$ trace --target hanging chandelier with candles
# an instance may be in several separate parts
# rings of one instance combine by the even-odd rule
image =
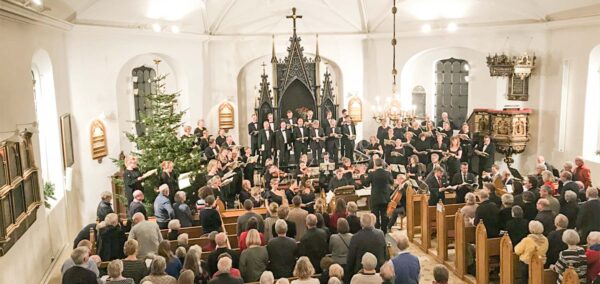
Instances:
[[[373,108],[373,119],[380,123],[386,120],[395,123],[399,121],[408,123],[416,118],[415,112],[417,107],[411,104],[411,99],[408,97],[403,98],[399,95],[396,77],[398,73],[396,67],[396,47],[397,43],[396,32],[396,15],[397,13],[396,0],[393,0],[392,14],[393,16],[393,37],[391,42],[393,49],[393,57],[392,64],[393,62],[392,74],[393,78],[392,91],[391,95],[386,95],[383,101],[380,96],[376,96],[376,104]]]

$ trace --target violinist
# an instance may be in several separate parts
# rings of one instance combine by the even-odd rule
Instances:
[[[388,231],[390,231],[396,222],[400,215],[401,219],[405,216],[406,200],[406,190],[408,186],[407,177],[403,174],[399,174],[394,181],[393,188],[394,190],[391,196],[391,200],[388,206],[388,214],[391,208],[394,208],[391,214],[390,221],[388,225]]]
[[[353,180],[353,175],[356,173],[358,173],[357,170],[351,163],[350,159],[345,157],[343,158],[342,159],[342,168],[344,173],[344,177],[349,180]]]
[[[405,149],[401,140],[397,139],[394,143],[394,147],[390,150],[388,155],[386,157],[386,162],[389,164],[403,165],[403,166],[407,164],[407,160],[405,156]]]
[[[299,191],[299,195],[301,198],[303,206],[305,206],[305,209],[309,211],[309,212],[313,211],[313,207],[312,205],[315,201],[316,197],[315,196],[315,191],[312,185],[312,182],[308,179],[302,179]]]

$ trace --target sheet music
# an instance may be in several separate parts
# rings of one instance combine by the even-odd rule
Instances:
[[[191,180],[190,175],[191,177],[191,172],[187,172],[180,175],[179,174],[178,181],[179,189],[183,189],[187,188],[191,186]]]
[[[157,174],[158,170],[157,172],[157,169],[152,169],[154,170],[151,170],[147,172],[142,175],[142,179],[144,179],[152,175]]]

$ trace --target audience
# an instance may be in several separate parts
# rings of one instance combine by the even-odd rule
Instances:
[[[270,271],[266,271],[262,273],[260,278],[259,281],[260,284],[272,284],[275,282],[275,278],[273,273]]]
[[[360,220],[358,216],[357,215],[358,207],[356,203],[354,202],[348,202],[347,206],[348,214],[347,218],[346,218],[348,222],[350,230],[348,231],[352,234],[356,233],[361,229]]]
[[[286,236],[287,228],[287,223],[283,220],[278,220],[275,224],[275,232],[277,233],[277,237],[273,238],[268,242],[267,247],[269,262],[270,260],[269,269],[275,278],[291,277],[293,272],[294,266],[298,253],[298,248],[295,240]]]
[[[308,214],[305,221],[307,230],[306,231],[300,240],[298,248],[299,255],[308,257],[310,260],[317,273],[321,272],[320,262],[323,257],[327,254],[328,250],[328,238],[327,234],[324,230],[317,228],[317,216],[313,214]]]
[[[148,281],[149,282],[155,284],[174,284],[178,281],[172,276],[168,275],[165,271],[167,265],[164,257],[160,256],[155,256],[150,264],[149,275],[143,278],[140,283],[142,284]]]
[[[163,257],[166,262],[166,268],[165,270],[167,274],[173,276],[174,278],[178,278],[182,267],[182,264],[178,258],[173,254],[171,250],[169,241],[164,240],[160,242],[158,250],[158,255]]]
[[[550,204],[548,200],[544,198],[540,198],[537,202],[536,208],[538,209],[538,213],[534,219],[541,222],[544,228],[544,232],[543,233],[546,237],[551,231],[555,230],[554,219],[556,215],[554,213],[550,208]]]
[[[484,189],[479,192],[479,198],[481,201],[475,212],[475,215],[473,223],[476,227],[481,220],[486,228],[488,238],[493,238],[499,236],[499,228],[498,224],[500,211],[496,203],[492,202],[489,198],[490,191],[485,189]]]
[[[521,207],[516,205],[511,208],[512,213],[512,219],[507,222],[506,229],[508,233],[511,240],[512,245],[514,246],[520,242],[524,238],[527,236],[529,231],[528,226],[529,221],[523,218],[523,211]]]
[[[473,221],[475,217],[475,212],[478,206],[479,206],[476,202],[476,195],[470,192],[465,195],[465,200],[466,204],[460,209],[460,211],[463,216],[465,224],[469,226],[473,226]]]
[[[239,216],[237,222],[237,235],[240,236],[244,231],[250,230],[246,226],[248,225],[248,221],[252,218],[256,219],[258,227],[254,229],[256,229],[260,232],[264,232],[264,221],[262,216],[252,211],[253,207],[253,201],[249,200],[244,201],[243,206],[246,211],[243,215]]]
[[[569,190],[564,193],[564,202],[561,206],[560,213],[566,216],[569,222],[568,227],[570,229],[575,229],[577,220],[577,215],[579,210],[577,196],[577,192]],[[574,184],[576,183],[571,183]]]
[[[288,219],[289,209],[288,205],[281,205],[283,206],[278,206],[277,213],[277,220],[283,220],[287,223],[288,227],[288,229],[286,235],[287,237],[294,238],[297,236],[296,229],[296,223]],[[275,224],[274,222],[271,226],[271,228],[272,238],[277,237],[277,234],[275,230]],[[270,203],[273,204],[278,204],[276,203]]]
[[[434,280],[433,284],[445,284],[449,283],[449,273],[447,269],[447,268],[441,265],[436,265],[433,270],[433,274]]]
[[[512,194],[506,193],[508,194],[503,194],[501,197],[502,205],[499,213],[499,217],[498,226],[500,230],[506,230],[506,226],[508,222],[508,221],[512,219],[512,207],[514,202],[514,198]]]
[[[122,276],[133,279],[135,283],[140,283],[140,280],[148,275],[148,270],[146,264],[143,260],[137,258],[138,250],[138,243],[135,239],[131,239],[125,242],[124,248],[124,252],[126,256],[122,263],[123,267]]]
[[[240,248],[240,252],[241,252],[247,248],[246,243],[246,239],[249,231],[253,229],[258,230],[259,225],[259,221],[257,218],[251,217],[247,220],[245,227],[246,229],[239,237],[239,242],[238,247]],[[261,243],[261,245],[265,245],[265,241],[264,234],[259,232]]]
[[[527,191],[523,193],[523,202],[522,207],[524,214],[524,218],[529,221],[530,221],[534,220],[538,212],[536,205],[536,201],[534,200],[537,200],[535,193],[530,191]]]
[[[348,256],[345,269],[346,281],[349,281],[353,275],[357,273],[362,267],[362,258],[365,253],[372,253],[377,259],[376,268],[378,268],[383,264],[385,257],[386,243],[383,231],[374,228],[376,219],[374,214],[370,213],[365,213],[360,219],[362,228],[360,231],[353,235],[350,242]]]
[[[111,213],[114,213],[111,202],[112,200],[112,193],[109,191],[103,191],[101,195],[101,200],[97,208],[97,219],[99,222],[104,221],[106,216]]]
[[[329,223],[328,225],[329,229],[332,234],[337,232],[337,220],[340,218],[347,218],[348,214],[346,202],[344,199],[340,198],[336,200],[335,206],[335,210],[329,219]]]
[[[223,233],[218,233],[215,237],[216,249],[209,254],[207,262],[208,264],[208,271],[210,275],[216,274],[217,270],[218,259],[221,254],[226,253],[230,255],[232,260],[232,267],[237,268],[239,267],[239,255],[238,251],[232,250],[228,248],[227,243],[228,239],[227,234],[222,232]]]
[[[181,227],[190,227],[193,225],[191,209],[186,202],[187,197],[185,191],[177,191],[174,197],[175,203],[173,204],[173,208],[175,216],[175,219],[179,220]]]
[[[233,277],[230,273],[232,266],[232,260],[228,257],[223,257],[218,260],[217,266],[219,274],[212,279],[207,283],[212,284],[242,284],[245,282],[242,279]],[[255,281],[257,280],[252,280]]]
[[[585,191],[586,190],[592,186],[590,170],[584,163],[584,161],[582,157],[579,156],[575,158],[575,163],[576,167],[573,171],[574,177],[574,179],[583,183],[584,187]]]
[[[200,210],[200,216],[201,224],[204,233],[209,233],[215,231],[220,232],[222,223],[221,218],[219,212],[215,207],[215,197],[212,195],[210,195],[205,198],[206,206],[204,209]]]
[[[390,284],[395,283],[394,281],[395,275],[394,266],[392,262],[391,261],[387,261],[381,266],[380,271],[380,275],[383,281],[382,283],[386,284]]]
[[[167,229],[169,221],[175,217],[174,211],[171,205],[169,198],[169,192],[170,194],[169,188],[167,184],[160,185],[158,190],[158,194],[154,202],[154,215],[156,219],[156,223],[157,223],[160,229]]]
[[[124,269],[123,265],[123,261],[122,261],[118,259],[110,262],[107,267],[107,271],[108,277],[105,282],[105,284],[135,284],[134,279],[130,278],[125,278],[122,274]]]
[[[598,277],[599,272],[600,274],[600,232],[595,231],[589,233],[587,239],[587,247],[586,254],[588,269],[587,275],[587,279],[588,283],[595,281]]]
[[[391,263],[393,264],[393,268],[395,277],[395,284],[408,283],[418,283],[420,275],[420,263],[418,258],[406,250],[409,248],[409,241],[406,235],[403,233],[394,232],[392,235],[395,240],[400,251],[398,255],[391,259]]]
[[[138,258],[145,259],[148,254],[157,252],[159,244],[163,239],[160,229],[156,222],[153,222],[145,220],[144,215],[138,212],[133,217],[133,226],[129,234],[129,239],[137,240],[139,249],[138,254]]]
[[[190,270],[185,270],[184,268],[181,273],[179,278],[177,282],[179,284],[190,284],[203,283],[195,281],[194,274],[194,272]]]
[[[267,218],[265,218],[264,223],[264,231],[265,241],[268,243],[270,239],[275,238],[276,234],[272,227],[273,227],[278,219],[277,214],[279,206],[278,204],[273,202],[274,203],[269,203]]]
[[[596,231],[600,231],[600,201],[598,198],[598,189],[589,187],[586,191],[586,196],[588,200],[581,205],[577,214],[576,227],[580,233],[581,239],[586,240],[589,232]]]
[[[361,259],[362,269],[356,274],[352,276],[350,283],[353,284],[380,284],[383,280],[380,275],[376,272],[376,268],[378,263],[376,256],[369,252],[365,252]]]
[[[529,232],[531,233],[524,238],[516,245],[514,249],[517,256],[519,256],[519,268],[521,272],[519,273],[522,281],[527,281],[528,277],[528,266],[531,260],[533,253],[536,252],[540,255],[545,255],[548,250],[548,242],[547,238],[543,235],[544,227],[542,223],[536,220],[529,222]]]
[[[553,196],[552,195],[553,189],[547,185],[543,185],[540,189],[540,198],[546,199],[549,203],[549,207],[555,215],[559,213],[560,211],[560,204],[558,200]]]
[[[118,219],[118,215],[114,213],[109,213],[106,217],[104,221],[99,224],[98,229],[99,236],[98,241],[98,254],[102,260],[107,261],[123,258],[124,257],[123,246],[126,240],[125,230],[121,226]]]
[[[329,244],[329,250],[331,253],[333,262],[338,264],[342,266],[342,267],[346,267],[347,256],[350,242],[353,234],[349,233],[349,226],[348,221],[344,218],[337,218],[337,224],[336,228],[337,234],[330,235]]]
[[[98,277],[99,275],[99,271],[96,262],[91,259],[92,258],[88,258],[87,262],[83,265],[81,266],[91,271]],[[75,266],[74,260],[72,258],[68,258],[63,264],[61,270],[61,274],[63,274],[69,269],[74,266]],[[92,243],[88,240],[81,240],[78,245],[77,247],[86,247],[90,252],[92,247]]]
[[[308,257],[302,255],[297,261],[293,270],[293,276],[299,278],[292,281],[291,284],[320,284],[319,280],[315,278],[310,277],[315,273],[315,269]]]
[[[181,225],[180,220],[176,219],[172,219],[174,220],[169,221],[168,226],[168,230],[167,239],[170,240],[177,240],[179,235],[179,230],[181,229]]]
[[[587,279],[587,262],[586,253],[584,249],[578,245],[580,241],[580,237],[576,231],[568,228],[563,234],[562,239],[565,244],[567,244],[568,248],[560,252],[558,259],[553,268],[558,274],[558,279],[557,283],[563,283],[563,273],[567,268],[572,267],[578,275],[579,281],[581,283],[586,283]]]
[[[258,281],[261,275],[267,268],[269,261],[267,248],[261,245],[261,240],[259,232],[255,229],[251,229],[248,233],[246,239],[246,243],[247,249],[241,252],[240,261],[240,271],[245,282],[249,282]]]
[[[296,241],[300,241],[307,229],[305,223],[306,225],[306,219],[308,215],[307,211],[301,208],[302,200],[300,196],[295,196],[292,200],[293,205],[289,210],[288,214],[287,219],[295,224],[296,233],[295,237]]]
[[[64,272],[62,282],[63,284],[82,283],[97,283],[97,275],[88,268],[89,254],[89,249],[85,246],[81,246],[76,248],[75,248],[71,254],[71,259],[73,262],[74,266],[71,267]]]
[[[327,271],[328,273],[329,280],[332,278],[336,278],[341,281],[341,279],[344,279],[344,270],[342,266],[338,264],[334,263],[335,264],[330,265]]]
[[[546,259],[545,268],[547,268],[558,260],[559,254],[563,250],[567,249],[567,244],[563,240],[563,234],[566,230],[568,226],[568,219],[564,215],[560,214],[555,217],[554,222],[556,229],[548,234],[547,238],[549,246],[548,251],[546,254]]]

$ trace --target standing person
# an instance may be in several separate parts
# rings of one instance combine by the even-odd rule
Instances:
[[[380,158],[374,160],[374,171],[368,174],[365,174],[365,169],[361,168],[363,185],[367,186],[371,185],[371,191],[370,204],[372,213],[376,216],[376,226],[380,228],[385,232],[387,232],[387,227],[389,219],[386,212],[388,203],[390,202],[390,188],[393,183],[393,179],[391,173],[382,168],[383,162]]]
[[[294,153],[296,161],[296,164],[299,164],[301,156],[307,153],[308,145],[309,134],[309,130],[304,126],[304,122],[303,118],[297,118],[297,125],[293,128],[294,149]]]
[[[586,196],[588,200],[582,204],[581,204],[577,215],[576,226],[580,233],[582,239],[587,239],[588,234],[593,231],[600,231],[600,218],[597,217],[600,216],[600,201],[598,198],[598,190],[595,188],[588,188],[586,191]]]
[[[213,195],[210,195],[205,198],[206,203],[206,207],[200,211],[200,215],[201,225],[203,229],[204,233],[209,233],[215,231],[221,231],[222,224],[220,215],[219,211],[215,207],[215,199]]]
[[[530,234],[524,238],[515,246],[514,250],[520,261],[517,268],[521,271],[517,274],[521,276],[521,283],[527,283],[529,274],[528,272],[528,268],[532,258],[534,252],[537,252],[537,254],[542,256],[546,255],[548,248],[548,241],[543,234],[544,230],[543,224],[538,221],[533,220],[528,225]]]
[[[257,116],[254,112],[251,116],[251,121],[248,125],[248,132],[250,137],[250,141],[251,155],[253,156],[258,154],[258,150],[259,146],[258,141],[259,128],[257,118]]]
[[[214,275],[218,270],[217,263],[218,265],[219,257],[222,254],[229,254],[232,260],[232,264],[234,268],[239,268],[239,252],[228,248],[228,239],[226,233],[221,232],[215,236],[216,248],[209,255],[207,261],[207,270],[210,275]]]
[[[364,254],[368,252],[374,254],[377,260],[377,270],[382,265],[385,259],[386,244],[385,237],[382,231],[375,229],[375,216],[371,213],[361,215],[361,223],[362,229],[352,236],[349,246],[348,255],[346,263],[345,275],[346,281],[350,280],[354,274],[358,273],[362,268],[361,260]]]
[[[312,124],[312,128],[310,130],[310,136],[311,140],[310,145],[313,155],[313,161],[318,165],[322,161],[322,157],[324,149],[324,144],[325,134],[323,130],[320,126],[319,120],[314,120]]]
[[[248,233],[248,237],[246,239],[246,244],[248,248],[242,251],[240,258],[240,271],[245,282],[251,282],[258,281],[261,275],[267,268],[269,261],[267,249],[265,246],[261,246],[261,241],[259,232],[255,229],[251,229]]]
[[[99,222],[104,221],[105,217],[110,213],[114,213],[111,202],[112,200],[112,193],[109,191],[103,191],[101,195],[101,200],[97,208],[97,219]]]
[[[326,142],[326,149],[334,163],[337,163],[339,158],[338,153],[339,148],[340,150],[340,139],[342,136],[342,132],[341,128],[337,126],[335,119],[329,119],[329,128],[326,128],[325,133],[327,137]]]
[[[246,210],[246,212],[240,216],[238,217],[236,229],[238,237],[239,236],[243,233],[241,232],[247,231],[247,224],[250,218],[254,217],[257,221],[258,222],[258,226],[257,230],[262,233],[263,231],[264,233],[264,221],[262,216],[252,211],[254,203],[250,200],[246,200],[243,204],[244,210]]]
[[[500,210],[496,204],[489,199],[489,193],[486,189],[479,192],[479,199],[482,201],[475,211],[474,225],[477,226],[481,220],[486,228],[488,238],[493,238],[498,236],[500,231],[499,228],[499,216]]]
[[[176,220],[177,219],[180,221],[181,227],[192,227],[192,215],[190,207],[186,203],[186,193],[183,191],[179,191],[175,193],[175,203],[173,204],[173,208]]]
[[[168,185],[170,190],[169,201],[174,204],[174,195],[179,189],[178,180],[177,176],[173,173],[174,163],[171,161],[163,161],[161,164],[162,171],[161,176],[161,184],[166,184]]]
[[[341,142],[342,142],[343,151],[342,155],[347,158],[352,162],[354,161],[354,154],[353,156],[354,151],[356,136],[356,131],[355,126],[352,122],[352,118],[349,116],[344,117],[344,122],[342,126],[342,134],[343,134]]]
[[[371,253],[367,252],[362,256],[361,264],[363,268],[351,278],[350,284],[378,284],[383,282],[383,280],[379,274],[376,269],[378,263],[378,259]]]
[[[492,142],[490,135],[485,135],[482,142],[476,145],[476,153],[479,157],[479,176],[481,176],[483,171],[490,172],[493,164],[494,164],[495,146]]]
[[[290,131],[287,126],[286,121],[282,120],[280,124],[280,127],[275,136],[275,141],[278,163],[279,161],[279,165],[284,167],[288,165],[290,156],[290,152],[291,148],[290,146],[292,142],[292,136]]]
[[[204,119],[199,119],[197,122],[197,126],[194,130],[194,134],[198,137],[199,140],[202,135],[204,133],[202,132],[207,130],[205,126],[205,122]]]
[[[130,204],[128,210],[128,220],[132,220],[134,214],[139,213],[143,214],[144,217],[147,218],[147,212],[144,204],[143,203],[144,199],[144,195],[142,191],[140,190],[136,190],[133,194],[134,199]]]
[[[258,137],[259,151],[261,152],[261,156],[262,164],[264,164],[268,158],[271,158],[273,154],[273,150],[275,145],[274,140],[275,142],[275,136],[271,128],[271,124],[266,120],[263,124],[263,129],[259,131]]]
[[[319,274],[321,271],[320,262],[322,258],[326,255],[328,251],[328,247],[327,243],[328,239],[327,233],[323,230],[317,227],[317,216],[313,214],[309,214],[306,218],[306,225],[307,229],[305,233],[300,240],[298,248],[298,254],[301,256],[307,256]]]
[[[432,171],[433,174],[431,174],[426,178],[425,182],[428,186],[430,195],[429,198],[429,206],[434,206],[440,201],[445,204],[445,193],[447,184],[447,180],[444,174],[444,170],[439,166],[435,166]]]
[[[139,249],[138,253],[137,258],[142,259],[146,258],[149,253],[157,253],[159,244],[163,239],[163,238],[159,228],[156,222],[146,221],[142,213],[137,213],[133,215],[133,226],[129,234],[128,240],[136,240],[139,245]]]
[[[141,181],[143,180],[142,175],[137,166],[137,158],[134,156],[128,156],[125,160],[124,181],[124,189],[129,205],[133,200],[133,192],[137,190],[143,190]]]
[[[591,172],[589,168],[584,164],[584,159],[580,156],[579,156],[575,158],[575,164],[576,166],[573,173],[574,173],[574,179],[583,183],[584,185],[584,189],[586,189],[592,186],[591,177]]]
[[[289,213],[287,215],[287,219],[295,224],[296,233],[295,238],[299,242],[306,232],[306,219],[308,215],[308,211],[301,207],[302,201],[300,196],[295,196],[292,200],[292,204],[293,206],[289,209]],[[279,210],[285,210],[281,208],[277,211],[279,216]],[[288,230],[289,232],[289,227]]]
[[[111,213],[106,216],[105,220],[98,225],[99,230],[98,231],[98,254],[103,261],[108,261],[124,257],[123,252],[123,246],[126,240],[125,231],[120,225],[118,215],[114,213]]]
[[[267,247],[270,262],[269,266],[269,270],[272,271],[275,278],[291,277],[296,259],[298,254],[298,248],[295,240],[286,236],[287,230],[287,223],[283,220],[279,219],[275,224],[275,232],[277,233],[277,237],[273,238],[268,242]]]
[[[169,221],[174,218],[175,214],[170,202],[168,198],[169,194],[169,188],[167,184],[162,184],[159,188],[159,193],[156,198],[154,202],[154,212],[156,219],[157,224],[158,224],[160,229],[167,229]]]
[[[332,258],[333,262],[339,264],[343,267],[346,267],[347,256],[352,235],[349,231],[350,230],[348,222],[345,218],[339,218],[336,223],[338,224],[336,228],[337,234],[331,234],[329,241],[329,250],[332,254]]]
[[[88,263],[89,257],[89,249],[84,246],[80,247],[76,247],[71,254],[71,258],[75,265],[64,272],[62,282],[63,284],[82,283],[97,283],[97,278],[95,273],[84,267]]]
[[[456,173],[452,178],[451,185],[458,186],[456,190],[456,204],[465,203],[465,195],[469,192],[473,190],[473,184],[475,184],[475,176],[469,172],[469,164],[463,161],[460,166],[460,172]]]
[[[135,283],[140,283],[140,280],[146,276],[148,272],[146,265],[143,259],[137,259],[138,249],[138,243],[135,239],[131,239],[126,241],[124,245],[124,252],[126,256],[123,260],[123,268],[122,275],[125,277],[132,278]]]
[[[563,233],[562,240],[568,247],[559,253],[558,259],[553,267],[558,275],[557,283],[560,284],[564,282],[563,274],[567,268],[572,267],[578,275],[579,281],[581,283],[587,283],[587,277],[588,267],[585,249],[579,246],[580,238],[578,234],[575,230],[569,229]]]
[[[395,240],[400,251],[400,253],[391,260],[394,268],[395,276],[395,284],[412,283],[418,283],[420,274],[420,264],[419,259],[408,251],[409,245],[409,241],[406,235],[402,233],[397,232],[392,234],[392,236]]]
[[[295,120],[293,114],[294,113],[290,110],[287,110],[286,113],[286,117],[285,121],[288,129],[294,126]]]

